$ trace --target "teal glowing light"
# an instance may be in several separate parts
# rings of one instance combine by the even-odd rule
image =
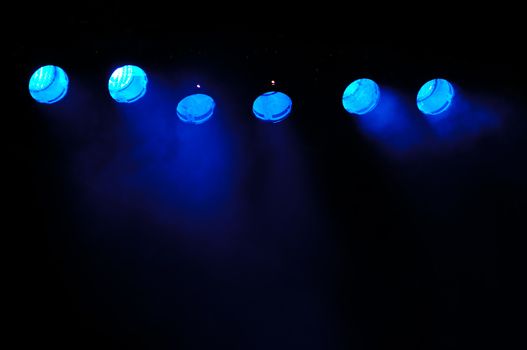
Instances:
[[[345,90],[342,97],[342,103],[344,108],[348,113],[353,114],[362,115],[372,111],[378,104],[380,97],[380,90],[377,84],[372,80],[364,78],[356,80],[349,85]]]
[[[49,65],[40,68],[34,72],[29,81],[29,91],[31,95],[37,102],[51,104],[59,101],[66,95],[68,88],[69,80],[67,75],[63,69],[57,66]]]
[[[418,109],[423,113],[429,115],[436,115],[444,112],[451,106],[455,94],[453,86],[445,79],[433,79],[424,84],[420,89],[417,95],[417,100],[416,100]]]
[[[285,119],[291,113],[292,105],[292,101],[290,97],[281,92],[270,91],[272,92],[267,92],[257,97],[253,104],[253,114],[258,118],[264,121],[269,122],[277,123]]]
[[[146,73],[139,67],[132,65],[126,65],[116,69],[109,78],[108,89],[111,96],[115,101],[122,103],[131,103],[136,101],[143,97],[146,92],[147,84],[148,81]]]

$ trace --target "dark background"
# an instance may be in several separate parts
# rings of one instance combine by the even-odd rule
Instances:
[[[336,25],[321,33],[311,26],[284,33],[274,21],[266,30],[252,31],[242,24],[229,30],[203,30],[153,19],[147,11],[142,22],[121,17],[120,6],[108,5],[107,11],[73,11],[62,17],[61,26],[42,28],[42,20],[12,40],[14,110],[4,116],[9,164],[7,188],[9,230],[4,231],[13,296],[10,300],[15,337],[20,345],[37,344],[58,348],[205,349],[382,349],[386,348],[429,349],[495,347],[500,337],[498,258],[498,236],[520,232],[526,192],[526,125],[515,54],[508,44],[486,31],[435,30],[424,38],[388,28],[378,33]],[[383,111],[396,120],[379,129],[345,113],[340,102],[343,90],[352,80],[367,76],[399,93],[395,107]],[[434,128],[415,109],[415,93],[425,81],[440,76],[454,82],[470,105]],[[108,76],[119,64],[138,64],[150,75],[147,95],[136,104],[125,106],[114,104],[106,90]],[[70,77],[70,90],[63,101],[47,107],[31,100],[26,83],[34,70],[45,63],[62,66]],[[252,100],[270,87],[270,79],[293,99],[293,114],[281,124],[266,125],[251,115]],[[214,118],[200,126],[186,126],[174,115],[176,102],[199,83],[217,102]]]

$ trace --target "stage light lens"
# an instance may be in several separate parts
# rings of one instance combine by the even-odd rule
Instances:
[[[417,95],[417,106],[422,113],[429,115],[437,115],[447,110],[451,105],[455,94],[453,86],[446,80],[442,79],[433,79],[424,84],[420,89]]]
[[[253,104],[253,114],[258,118],[264,121],[269,122],[277,123],[289,116],[292,108],[292,101],[289,96],[281,92],[271,91],[272,92],[267,92],[257,97]]]
[[[210,119],[214,112],[215,104],[213,98],[207,95],[203,94],[194,94],[188,96],[184,98],[178,103],[177,108],[177,114],[180,119],[184,122],[194,124],[201,124]]]
[[[31,95],[37,102],[51,104],[57,102],[63,98],[67,94],[69,80],[67,75],[63,69],[57,66],[49,65],[38,68],[32,75],[29,82],[29,91]]]
[[[108,89],[111,96],[115,101],[122,103],[131,103],[136,101],[143,97],[146,92],[147,84],[148,81],[146,73],[139,67],[132,65],[126,65],[116,69],[110,76],[108,84]]]
[[[380,97],[380,90],[377,84],[372,80],[364,78],[356,80],[349,85],[345,90],[342,97],[342,103],[345,110],[351,114],[363,115],[373,110],[378,104]]]

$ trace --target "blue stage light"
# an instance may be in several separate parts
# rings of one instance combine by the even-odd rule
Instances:
[[[122,103],[131,103],[136,101],[143,97],[146,92],[146,89],[148,80],[145,72],[139,67],[132,65],[126,65],[116,69],[109,78],[108,89],[111,96],[115,101]]]
[[[214,112],[215,104],[214,100],[210,96],[203,94],[194,94],[188,96],[184,98],[178,103],[177,108],[177,114],[180,119],[184,122],[194,124],[200,124],[208,120],[212,116]]]
[[[424,84],[420,89],[417,95],[417,106],[422,113],[430,115],[437,115],[447,110],[450,106],[453,100],[454,95],[455,95],[453,87],[447,80],[441,79],[433,79]]]
[[[272,92],[267,92],[257,97],[253,104],[253,112],[256,117],[264,121],[276,123],[282,121],[290,114],[292,107],[292,101],[290,97],[281,92],[270,91]]]
[[[29,91],[32,97],[38,102],[50,104],[57,102],[63,98],[67,94],[69,80],[67,75],[63,69],[59,67],[51,65],[47,65],[40,68],[34,72],[29,81]]]
[[[373,110],[378,104],[380,97],[380,90],[377,84],[372,80],[364,78],[356,80],[349,85],[345,90],[342,97],[342,103],[346,111],[351,114],[363,115]]]

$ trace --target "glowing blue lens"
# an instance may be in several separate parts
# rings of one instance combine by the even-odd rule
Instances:
[[[146,89],[148,80],[145,72],[139,67],[132,65],[125,65],[115,70],[109,78],[108,87],[111,97],[116,101],[122,103],[131,103],[136,101],[143,97],[146,92]]]
[[[417,105],[420,111],[429,115],[437,115],[447,110],[450,106],[453,100],[454,95],[455,95],[453,87],[447,80],[441,79],[435,79],[427,82],[421,87],[417,95]]]
[[[267,92],[256,98],[253,104],[253,112],[256,117],[264,121],[276,123],[281,121],[288,117],[292,108],[292,101],[290,97],[283,93],[271,91],[273,92]]]
[[[348,113],[360,115],[365,114],[373,110],[378,104],[380,96],[380,91],[378,85],[372,80],[363,78],[356,80],[349,85],[345,90],[342,97],[342,103],[344,108]]]
[[[29,91],[32,96],[37,102],[51,104],[57,102],[63,98],[67,94],[69,80],[64,70],[59,67],[51,65],[47,65],[40,68],[34,72],[29,81]]]
[[[177,108],[177,115],[183,122],[195,124],[200,124],[208,120],[212,116],[214,112],[215,104],[214,100],[210,96],[203,94],[194,94],[188,96],[184,98],[178,103]]]

